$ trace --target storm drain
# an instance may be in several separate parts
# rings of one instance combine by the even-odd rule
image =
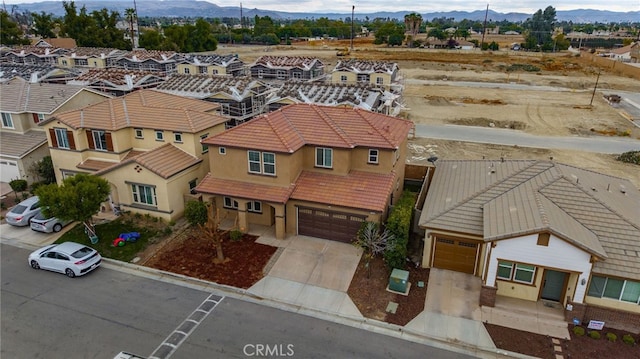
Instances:
[[[170,357],[198,326],[215,308],[220,303],[224,297],[211,294],[199,306],[161,343],[149,357],[148,359],[166,359]]]

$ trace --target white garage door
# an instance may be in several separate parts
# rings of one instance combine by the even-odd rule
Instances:
[[[12,180],[20,178],[19,170],[18,167],[17,162],[13,161],[1,160],[0,163],[0,181],[5,182],[9,182]]]

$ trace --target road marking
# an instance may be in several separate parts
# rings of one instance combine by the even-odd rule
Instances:
[[[159,345],[149,357],[148,359],[166,359],[170,357],[189,336],[199,325],[215,308],[224,298],[213,294],[210,294],[172,333]]]

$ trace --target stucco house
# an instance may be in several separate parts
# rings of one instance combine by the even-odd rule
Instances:
[[[285,80],[308,81],[321,79],[324,75],[324,63],[317,58],[308,57],[286,56],[272,56],[266,55],[260,57],[253,63],[249,65],[251,77],[259,79],[270,80]]]
[[[57,65],[61,67],[78,68],[103,69],[107,67],[107,59],[116,59],[126,54],[126,50],[121,50],[110,48],[78,47],[59,55],[57,59]]]
[[[182,59],[182,55],[176,52],[170,51],[147,50],[137,49],[123,54],[116,57],[107,57],[107,68],[116,68],[128,70],[151,71],[160,72],[167,76],[176,72],[177,63]]]
[[[156,87],[165,81],[165,77],[156,72],[118,69],[94,68],[85,71],[73,79],[68,81],[67,84],[84,86],[117,97],[137,90]]]
[[[419,224],[425,231],[422,265],[468,273],[482,279],[480,305],[495,306],[496,297],[505,296],[531,301],[547,301],[566,308],[565,316],[569,320],[576,318],[584,322],[591,320],[605,321],[611,327],[627,328],[640,323],[640,191],[628,180],[550,161],[516,160],[490,160],[466,161],[443,160],[437,162],[434,175],[429,184]]]
[[[197,74],[241,76],[244,74],[244,62],[239,59],[237,55],[210,55],[186,54],[182,60],[177,63],[177,74]]]
[[[225,119],[218,114],[218,105],[209,102],[181,97],[152,90],[139,90],[118,98],[109,99],[80,109],[55,115],[41,124],[45,131],[58,181],[80,172],[98,175],[107,180],[111,186],[110,202],[130,211],[170,220],[178,218],[183,215],[185,199],[210,170],[207,158],[208,147],[200,143],[202,139],[224,131]],[[104,210],[109,211],[111,203],[105,203]]]
[[[380,61],[372,61],[353,59],[339,61],[331,73],[331,82],[337,84],[345,84],[368,83],[378,86],[383,86],[387,88],[394,84],[398,85],[399,69],[397,63],[393,63]]]
[[[364,221],[380,221],[386,218],[388,207],[400,197],[403,185],[407,138],[413,123],[409,121],[359,109],[299,104],[294,104],[261,116],[203,141],[210,149],[210,174],[195,188],[218,208],[222,216],[236,218],[240,230],[247,231],[254,225],[275,226],[275,237],[282,240],[288,235],[305,235],[346,242],[352,241]]]
[[[34,46],[16,46],[14,47],[3,47],[0,53],[1,62],[11,64],[42,65],[55,65],[58,57],[67,50],[66,49]]]
[[[38,124],[55,114],[82,107],[104,100],[107,96],[80,86],[44,83],[32,83],[17,77],[0,85],[0,111],[2,119],[0,130],[0,181],[9,182],[14,179],[25,179],[30,183],[38,180],[31,170],[33,165],[49,155],[46,134]]]

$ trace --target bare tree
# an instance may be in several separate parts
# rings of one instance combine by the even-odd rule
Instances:
[[[222,244],[224,238],[230,230],[220,230],[219,226],[220,226],[219,210],[216,207],[215,213],[211,210],[207,211],[208,213],[207,217],[207,222],[203,224],[198,224],[198,226],[202,232],[204,238],[210,241],[214,246],[216,250],[217,254],[216,258],[213,260],[214,264],[218,264],[228,262],[230,259],[225,258],[223,253]]]

